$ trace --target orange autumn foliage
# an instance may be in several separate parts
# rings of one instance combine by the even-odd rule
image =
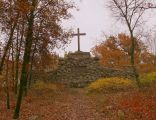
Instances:
[[[151,94],[147,95],[148,96],[144,96],[141,94],[137,93],[135,94],[129,96],[131,97],[126,96],[126,97],[121,99],[120,101],[119,99],[119,107],[118,105],[119,109],[120,109],[126,112],[126,114],[137,116],[138,119],[147,119],[154,120],[156,117],[156,113],[155,109],[156,107],[156,103],[154,99],[155,99],[155,95]]]
[[[130,62],[131,43],[131,41],[130,37],[122,33],[120,35],[119,33],[117,37],[111,36],[104,41],[98,45],[94,47],[92,51],[94,55],[99,55],[101,59],[100,60],[102,61],[100,61],[102,65],[110,67],[123,68],[124,68],[127,66],[131,65]],[[141,72],[148,72],[153,71],[155,70],[153,66],[154,63],[155,65],[154,55],[149,52],[147,47],[141,40],[135,39],[135,63]],[[147,66],[149,66],[150,64],[150,69],[146,70]]]

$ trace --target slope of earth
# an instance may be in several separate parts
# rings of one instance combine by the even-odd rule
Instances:
[[[101,117],[96,111],[96,107],[92,100],[87,96],[85,94],[83,90],[79,89],[69,89],[67,90],[54,92],[49,90],[39,91],[34,90],[34,91],[29,93],[29,96],[24,98],[24,101],[22,105],[20,120],[28,120],[34,117],[39,118],[36,120],[101,120],[105,119]],[[1,104],[0,111],[0,120],[11,120],[13,113],[13,111],[15,106],[15,102],[16,101],[12,100],[11,105],[11,109],[9,110],[6,109],[6,105],[3,98],[3,103],[1,100],[0,103]]]
[[[130,120],[134,119],[139,120],[155,120],[156,116],[156,87],[155,87],[151,89],[147,89],[140,91],[131,91],[115,93],[101,94],[86,94],[86,93],[85,89],[76,89],[72,88],[68,89],[63,89],[55,91],[50,90],[46,89],[39,90],[31,89],[29,92],[28,96],[24,98],[20,115],[20,119],[18,120]],[[10,110],[7,110],[6,107],[5,99],[6,99],[4,94],[0,94],[0,120],[12,120],[13,113],[15,106],[15,98],[12,94],[11,97],[11,106]]]

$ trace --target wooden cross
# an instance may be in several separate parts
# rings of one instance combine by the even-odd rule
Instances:
[[[87,34],[85,33],[80,33],[79,28],[77,30],[78,33],[76,34],[72,34],[72,36],[78,36],[78,52],[80,52],[80,36],[83,36]]]

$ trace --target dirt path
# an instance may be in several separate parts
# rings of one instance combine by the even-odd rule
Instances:
[[[20,114],[20,120],[103,120],[102,116],[100,116],[96,110],[96,106],[90,97],[86,95],[84,90],[82,89],[71,89],[69,90],[65,90],[58,92],[54,93],[51,91],[34,91],[30,93],[28,97],[24,98],[23,103],[22,101],[22,106]],[[11,109],[9,110],[6,109],[5,102],[5,98],[4,101],[0,101],[0,103],[2,106],[0,109],[0,120],[12,120],[13,113],[15,106],[15,101],[11,103]],[[31,118],[38,118],[36,119],[29,119]]]
[[[60,106],[60,109],[56,109],[58,110],[54,112],[57,113],[53,115],[51,119],[58,120],[102,120],[101,116],[97,113],[96,108],[96,107],[93,103],[91,99],[85,94],[83,90],[79,89],[73,89],[75,90],[71,89],[73,90],[66,92],[68,93],[64,93],[67,95],[62,95],[66,98],[64,98],[64,102],[63,103],[59,103],[58,101],[58,106]]]
[[[22,102],[22,105],[20,115],[20,119],[18,120],[120,120],[122,119],[131,120],[135,119],[140,120],[155,120],[156,116],[155,107],[156,103],[155,102],[156,95],[155,92],[155,88],[148,91],[147,90],[142,92],[137,91],[131,92],[114,93],[106,94],[97,94],[89,95],[85,94],[85,90],[83,89],[65,89],[53,92],[55,91],[45,89],[43,90],[36,90],[32,89],[27,97],[26,96]],[[12,95],[11,99],[11,109],[9,110],[6,109],[6,104],[4,95],[0,95],[3,96],[0,100],[0,120],[12,120],[13,113],[15,108],[15,98],[14,100]],[[135,104],[137,103],[141,103],[141,105],[139,104]],[[144,111],[146,111],[146,114],[144,114]],[[140,111],[135,111],[138,110]]]

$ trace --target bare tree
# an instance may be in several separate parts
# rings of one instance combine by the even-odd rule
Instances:
[[[145,42],[146,43],[148,47],[150,52],[154,55],[154,61],[153,62],[156,66],[156,30],[150,30],[149,32],[144,35],[145,39],[146,39]],[[154,28],[153,27],[153,29],[154,29]]]
[[[135,63],[134,55],[135,49],[135,32],[136,28],[142,24],[143,23],[142,19],[143,13],[144,15],[145,10],[142,6],[146,3],[146,0],[109,0],[110,2],[109,7],[113,12],[113,13],[117,18],[121,20],[127,25],[129,32],[131,40],[131,50],[130,54],[131,60],[130,62],[136,79],[136,81],[138,85],[139,86],[140,86],[139,75],[136,68]]]
[[[4,48],[4,52],[2,58],[2,60],[0,62],[0,74],[2,73],[3,67],[5,60],[6,56],[11,45],[13,40],[15,30],[18,23],[19,15],[20,15],[18,11],[14,9],[16,8],[15,6],[15,2],[11,0],[12,1],[2,0],[4,1],[0,1],[0,2],[2,6],[0,12],[0,23],[3,29],[4,32],[5,30],[8,36],[8,40],[4,40],[7,41],[5,46]]]

